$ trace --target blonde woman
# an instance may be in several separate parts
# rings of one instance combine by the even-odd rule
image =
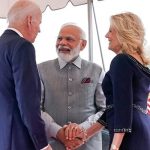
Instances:
[[[110,150],[150,150],[150,117],[147,113],[147,102],[148,94],[150,90],[150,71],[147,66],[149,62],[147,58],[144,55],[144,29],[140,18],[136,15],[130,12],[127,12],[111,16],[110,27],[108,32],[105,37],[108,38],[109,44],[109,49],[117,54],[112,61],[109,70],[106,74],[103,81],[102,85],[103,89],[106,99],[107,108],[102,117],[98,121],[93,128],[89,128],[87,131],[88,136],[90,136],[95,132],[100,129],[104,126],[107,126],[110,134]]]

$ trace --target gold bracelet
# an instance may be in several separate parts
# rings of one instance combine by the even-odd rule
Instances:
[[[119,150],[119,148],[114,144],[111,145],[111,150]]]

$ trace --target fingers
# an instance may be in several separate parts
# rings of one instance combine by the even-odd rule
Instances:
[[[70,123],[70,124],[64,126],[58,131],[56,136],[58,140],[64,144],[66,148],[66,150],[74,150],[81,146],[81,145],[85,143],[86,139],[85,136],[86,138],[86,134],[85,130],[84,130],[81,128],[80,127],[78,124],[74,123]]]
[[[65,143],[66,149],[67,150],[74,150],[78,148],[79,147],[84,144],[84,142],[78,139],[73,139],[75,140],[67,140],[66,145]]]
[[[76,124],[73,128],[72,126],[72,134],[70,133],[69,135],[70,139],[74,139],[78,134],[81,130],[79,126],[79,125]]]
[[[78,124],[74,123],[70,123],[65,129],[65,135],[66,139],[71,140],[73,140],[81,131],[82,130]]]
[[[65,135],[66,139],[65,146],[66,146],[66,150],[74,150],[78,148],[79,147],[84,144],[87,139],[87,134],[85,130],[81,128],[80,127],[78,124],[74,123],[71,123],[66,126],[64,126]]]
[[[77,136],[76,134],[76,138],[77,138],[83,141],[84,142],[88,141],[87,140],[87,134],[86,130],[82,129],[82,133],[81,131]]]

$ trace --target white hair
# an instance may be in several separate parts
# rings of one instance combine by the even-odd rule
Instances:
[[[60,30],[64,28],[65,27],[69,26],[73,26],[77,28],[78,30],[79,28],[80,34],[80,38],[84,40],[86,40],[86,35],[84,30],[75,23],[71,22],[67,23],[66,23],[62,25]]]
[[[12,6],[9,10],[8,15],[7,13],[7,18],[9,23],[19,22],[23,22],[27,15],[29,15],[33,17],[35,17],[35,13],[38,11],[40,11],[41,13],[41,11],[38,5],[33,2],[29,0],[22,0],[20,1],[20,0],[18,1],[12,5]]]

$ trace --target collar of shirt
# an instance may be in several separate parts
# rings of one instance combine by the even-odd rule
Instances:
[[[81,69],[81,57],[79,55],[72,63],[77,67],[80,69]],[[58,60],[60,68],[60,69],[64,68],[68,63],[63,60],[59,57],[58,56]]]
[[[13,28],[8,28],[8,30],[11,30],[15,32],[21,37],[23,37],[23,36],[17,29]]]

